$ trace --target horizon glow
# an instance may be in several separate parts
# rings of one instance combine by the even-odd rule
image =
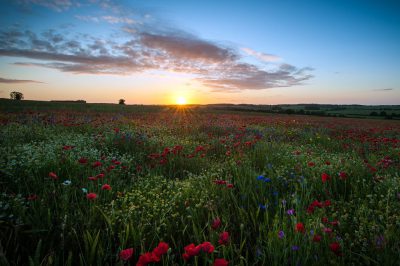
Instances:
[[[27,100],[85,100],[89,102],[117,103],[122,97],[129,104],[211,104],[215,103],[280,104],[310,103],[331,104],[400,104],[400,26],[400,3],[396,1],[342,0],[330,1],[251,1],[192,1],[64,0],[19,0],[1,2],[0,16],[0,97],[9,98],[10,91],[21,91]]]

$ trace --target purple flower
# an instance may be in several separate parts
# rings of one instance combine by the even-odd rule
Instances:
[[[293,245],[292,248],[293,251],[295,251],[299,250],[299,246]]]
[[[285,235],[283,231],[279,231],[278,234],[278,236],[280,239],[284,238]]]
[[[289,209],[287,212],[288,215],[294,215],[295,214],[295,210],[293,209]]]

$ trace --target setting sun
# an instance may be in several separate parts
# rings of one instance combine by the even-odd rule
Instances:
[[[187,102],[185,98],[181,96],[177,98],[176,103],[179,105],[185,105]]]

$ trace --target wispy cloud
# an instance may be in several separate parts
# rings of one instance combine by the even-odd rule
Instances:
[[[124,17],[119,17],[107,15],[108,16],[98,16],[80,15],[76,15],[75,18],[76,18],[83,21],[90,22],[98,23],[103,21],[112,24],[134,24],[137,22],[136,21],[130,18]]]
[[[276,62],[280,57],[253,51],[253,55],[275,63],[269,64],[269,69],[244,62],[239,48],[225,46],[215,42],[203,39],[178,29],[160,30],[153,26],[138,24],[130,24],[125,21],[121,27],[121,34],[125,35],[121,40],[113,39],[100,39],[93,36],[82,36],[82,38],[75,38],[60,34],[54,29],[38,34],[28,30],[18,30],[0,31],[0,56],[4,56],[35,59],[35,62],[18,62],[14,64],[27,67],[32,66],[46,67],[79,74],[104,74],[127,75],[150,70],[164,70],[192,74],[195,80],[210,88],[214,91],[227,91],[232,92],[244,90],[256,90],[299,85],[313,77],[310,73],[313,69],[307,67],[301,68],[285,63]]]
[[[246,54],[254,57],[262,61],[267,62],[274,62],[282,60],[281,57],[275,55],[259,52],[256,51],[250,48],[244,47],[242,47],[241,50],[246,53]]]
[[[385,88],[381,89],[375,89],[372,91],[379,91],[383,92],[392,91],[395,89],[393,88]]]
[[[32,5],[37,5],[45,7],[53,10],[59,12],[67,10],[74,6],[80,6],[80,5],[79,1],[69,0],[17,0],[17,3],[25,6]]]
[[[32,80],[25,80],[15,79],[11,79],[1,78],[0,76],[0,83],[14,84],[27,83],[43,83],[43,82]]]

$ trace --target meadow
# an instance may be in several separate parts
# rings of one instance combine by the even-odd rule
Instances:
[[[79,104],[46,104],[25,105],[23,101],[0,111],[0,167],[1,185],[0,210],[0,265],[311,265],[398,265],[400,257],[400,122],[394,121],[276,114],[220,112],[200,108],[99,105],[89,107]]]

